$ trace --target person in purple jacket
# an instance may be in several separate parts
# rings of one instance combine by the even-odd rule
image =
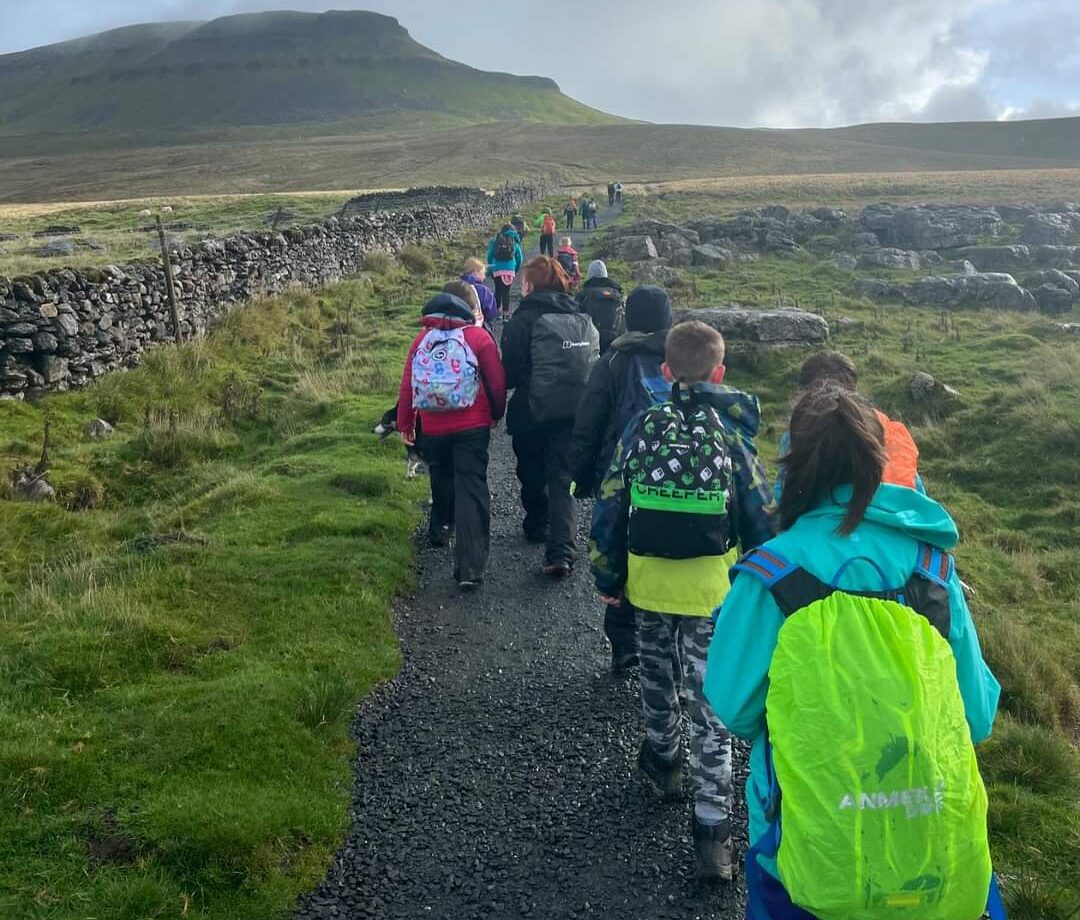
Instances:
[[[464,265],[464,273],[461,277],[461,280],[470,284],[476,289],[485,323],[492,324],[498,319],[498,307],[494,292],[485,284],[486,272],[486,266],[484,262],[476,258],[469,258]]]

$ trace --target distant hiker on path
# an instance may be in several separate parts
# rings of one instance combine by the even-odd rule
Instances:
[[[582,229],[588,230],[589,212],[589,200],[587,196],[582,198],[580,205],[580,213]]]
[[[575,498],[593,497],[609,468],[619,439],[631,421],[653,405],[668,401],[671,396],[671,384],[662,373],[666,341],[672,321],[670,300],[660,287],[645,287],[634,290],[628,301],[626,318],[627,332],[615,340],[611,350],[594,366],[578,405],[572,439]],[[617,674],[638,663],[636,614],[631,604],[604,605],[604,629],[612,651],[612,672]],[[593,288],[593,294],[609,290]]]
[[[524,242],[528,234],[528,228],[524,219],[521,215],[516,215],[511,218],[510,223],[518,233],[521,241]]]
[[[613,280],[609,278],[606,264],[600,260],[595,260],[588,266],[584,285],[577,297],[580,306],[591,318],[599,333],[601,354],[606,353],[617,336],[623,332],[624,315],[622,291],[619,285]]]
[[[615,200],[615,187],[614,183],[608,183],[607,188],[608,198],[609,204],[609,208],[614,206]]]
[[[566,231],[571,232],[574,228],[575,218],[577,211],[575,204],[571,201],[566,207],[564,211],[565,221],[566,219]]]
[[[550,257],[554,257],[555,251],[554,240],[557,229],[556,220],[550,212],[546,212],[541,225],[540,242],[540,251],[541,255],[546,255]]]
[[[489,243],[487,254],[488,267],[493,279],[496,300],[500,316],[505,319],[510,316],[511,289],[517,274],[521,269],[524,262],[524,255],[519,234],[511,225],[506,225]]]
[[[599,337],[589,317],[581,312],[575,300],[569,295],[570,280],[556,260],[542,256],[529,261],[524,271],[521,303],[502,333],[502,349],[508,388],[515,390],[509,404],[507,423],[517,461],[517,476],[521,484],[521,499],[525,514],[522,531],[530,542],[545,544],[544,573],[555,578],[571,574],[576,556],[576,507],[570,493],[571,479],[570,443],[576,404],[599,353]]]
[[[972,746],[990,735],[1001,689],[984,660],[951,553],[958,540],[957,527],[941,505],[913,489],[882,482],[887,461],[883,429],[874,409],[850,389],[828,380],[802,394],[792,416],[784,489],[778,505],[781,533],[735,566],[732,586],[719,611],[705,681],[705,694],[722,722],[741,737],[753,740],[747,793],[752,847],[747,857],[748,917],[757,920],[813,916],[817,905],[835,917],[868,916],[868,892],[875,910],[894,901],[915,912],[958,918],[982,916],[992,878],[986,824],[987,800]],[[925,881],[932,865],[933,886]]]
[[[417,447],[429,468],[432,499],[428,536],[433,546],[445,546],[456,531],[453,576],[462,589],[476,588],[483,580],[488,557],[490,526],[490,496],[487,479],[488,453],[491,429],[503,415],[506,407],[506,380],[495,341],[486,330],[476,325],[473,309],[459,297],[443,292],[428,302],[423,309],[422,328],[410,347],[399,389],[397,425],[405,444],[416,444],[418,419],[423,430]]]
[[[615,183],[615,203],[622,203],[623,193],[623,185],[620,183]]]
[[[572,237],[566,236],[560,239],[556,259],[569,278],[573,287],[579,283],[581,276],[580,271],[579,254],[573,246]]]
[[[478,259],[472,258],[465,261],[464,270],[461,280],[473,286],[476,292],[480,305],[484,321],[489,324],[494,324],[498,318],[499,312],[498,302],[492,290],[485,285],[486,271],[485,263]]]
[[[702,322],[683,322],[666,335],[664,374],[673,381],[672,400],[646,410],[621,436],[594,509],[590,549],[595,584],[602,601],[611,607],[629,605],[637,615],[641,691],[646,734],[639,753],[639,768],[657,796],[668,801],[682,796],[682,723],[677,674],[681,664],[690,728],[690,774],[694,802],[692,828],[698,879],[709,882],[733,879],[731,736],[704,697],[705,662],[713,635],[713,607],[728,591],[728,571],[743,550],[753,549],[772,537],[775,530],[765,509],[773,500],[753,441],[759,426],[758,400],[724,385],[724,340],[716,330]],[[742,663],[735,657],[725,665],[737,672]]]
[[[598,216],[598,208],[595,199],[590,198],[588,202],[588,213],[586,223],[586,229],[598,230],[597,214]]]

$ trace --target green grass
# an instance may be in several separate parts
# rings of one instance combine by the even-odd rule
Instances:
[[[0,568],[0,914],[10,920],[203,916],[231,920],[279,916],[322,877],[345,829],[353,747],[346,730],[357,701],[396,671],[400,656],[390,620],[390,600],[413,585],[412,534],[425,489],[405,480],[400,446],[371,437],[369,428],[393,400],[403,352],[413,332],[418,305],[430,291],[405,270],[391,266],[370,281],[256,303],[231,313],[210,338],[148,353],[140,369],[108,376],[86,391],[52,396],[37,404],[0,402],[0,457],[4,469],[36,457],[47,418],[58,504],[39,506],[0,500],[4,539]],[[462,245],[429,254],[440,277],[457,274]],[[117,426],[112,439],[91,442],[84,426],[99,415]],[[77,510],[89,493],[93,510]]]
[[[769,258],[719,271],[685,270],[672,292],[679,306],[694,307],[739,302],[762,306],[799,306],[822,314],[831,322],[832,346],[851,355],[860,367],[860,387],[888,412],[909,422],[921,449],[921,466],[930,494],[942,501],[960,524],[958,567],[977,592],[971,604],[987,660],[1003,685],[1002,710],[992,739],[979,749],[980,762],[989,788],[992,845],[1014,919],[1065,920],[1080,901],[1080,522],[1080,343],[1056,330],[1048,317],[972,310],[941,312],[904,305],[876,305],[849,296],[853,273],[840,271],[811,253],[799,258]],[[732,383],[761,397],[765,422],[760,444],[767,461],[773,465],[805,353],[797,350],[745,358],[729,375]],[[677,218],[725,213],[713,194],[684,191],[674,197],[631,199],[625,220],[658,216]],[[928,413],[908,400],[907,384],[915,370],[924,370],[961,391],[960,400],[946,412]],[[608,263],[614,277],[628,278],[629,266]],[[838,324],[842,316],[857,321],[845,329]]]

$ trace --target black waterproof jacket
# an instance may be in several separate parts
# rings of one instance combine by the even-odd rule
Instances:
[[[571,295],[561,292],[535,292],[523,299],[503,330],[501,344],[503,365],[506,373],[507,388],[514,391],[507,410],[507,427],[510,435],[520,435],[541,426],[534,418],[529,403],[529,387],[531,375],[531,346],[533,327],[540,316],[550,313],[581,313],[577,303]]]
[[[614,340],[625,331],[622,327],[622,290],[618,283],[609,278],[594,278],[586,280],[577,297],[578,302],[582,310],[590,315],[600,335],[600,350],[602,355],[606,354],[610,349]],[[618,300],[613,300],[608,296],[598,295],[601,290],[615,292]]]
[[[615,339],[609,352],[604,354],[592,370],[576,412],[571,454],[576,496],[585,497],[594,494],[603,478],[622,431],[618,429],[618,410],[628,379],[632,356],[642,356],[643,364],[651,376],[659,375],[665,356],[666,341],[669,329],[651,333],[629,332]]]

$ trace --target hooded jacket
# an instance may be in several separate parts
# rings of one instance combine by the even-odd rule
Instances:
[[[576,497],[587,497],[594,493],[608,469],[619,438],[630,419],[621,420],[620,405],[629,386],[646,386],[648,380],[662,380],[661,366],[665,359],[665,346],[669,329],[651,333],[629,332],[616,339],[607,353],[603,355],[592,371],[577,408],[572,444],[572,458]],[[670,384],[661,388],[670,394]]]
[[[506,379],[494,339],[486,329],[475,325],[475,318],[469,306],[454,295],[443,293],[433,298],[424,308],[421,321],[423,327],[412,343],[405,364],[399,391],[397,418],[398,430],[407,435],[415,435],[417,416],[419,416],[424,436],[437,436],[476,428],[491,427],[504,415],[506,404]],[[412,372],[413,357],[422,339],[432,329],[447,330],[463,328],[465,340],[476,356],[481,384],[475,403],[469,408],[446,412],[417,411],[413,409]]]
[[[473,286],[477,293],[485,321],[492,323],[498,318],[498,308],[494,293],[491,289],[487,287],[479,276],[474,274],[465,274],[461,276],[461,280]]]
[[[539,316],[550,313],[580,313],[577,303],[568,293],[547,291],[534,292],[521,301],[517,309],[504,328],[501,342],[503,363],[506,374],[506,387],[515,391],[509,402],[507,418],[508,430],[512,435],[521,434],[538,427],[529,405],[529,387],[531,376],[531,344],[533,328]]]
[[[600,348],[602,356],[610,349],[615,338],[624,332],[624,322],[619,311],[622,309],[623,293],[619,284],[609,277],[586,279],[576,298],[582,310],[590,315],[600,334]],[[600,291],[615,292],[617,299],[614,325],[606,322],[604,317],[599,315],[599,306],[609,307],[612,303],[610,296],[597,296]]]
[[[490,273],[506,271],[515,273],[519,272],[524,262],[524,256],[520,236],[516,230],[508,230],[494,236],[489,243],[486,258]],[[514,240],[515,245],[513,258],[506,260],[495,260],[495,252],[499,236],[504,234]]]
[[[832,498],[798,519],[790,529],[764,544],[828,583],[852,557],[866,557],[876,563],[892,585],[904,585],[915,569],[920,542],[950,551],[958,541],[956,525],[940,504],[910,488],[885,483],[878,489],[864,519],[850,536],[837,533],[853,491],[849,485],[836,490]],[[705,678],[704,694],[722,723],[740,737],[753,740],[750,776],[747,783],[751,845],[767,832],[768,783],[765,758],[768,673],[784,617],[765,585],[756,578],[739,574],[720,607]],[[973,742],[978,742],[990,735],[1001,688],[984,661],[959,579],[954,573],[948,586],[951,611],[949,642],[956,660],[958,681]],[[838,586],[855,591],[880,590],[882,575],[868,563],[855,563],[844,570]],[[762,859],[761,865],[778,878],[774,861]]]
[[[630,425],[619,439],[593,511],[590,545],[592,571],[597,589],[601,594],[616,597],[623,593],[634,607],[652,612],[701,617],[710,616],[729,589],[728,569],[738,560],[740,546],[745,553],[770,539],[775,532],[774,522],[766,510],[773,498],[753,440],[761,423],[758,399],[722,384],[701,384],[693,387],[694,396],[714,407],[724,427],[724,437],[734,466],[734,519],[737,544],[727,555],[680,559],[636,556],[628,552],[629,497],[623,464],[628,445],[637,437],[638,425]]]

